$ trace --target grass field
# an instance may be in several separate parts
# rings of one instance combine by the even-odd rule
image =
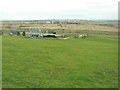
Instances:
[[[2,36],[0,36],[0,89],[2,89]]]
[[[3,88],[56,88],[67,88],[65,87],[74,88],[91,88],[110,87],[110,88],[114,87],[118,87],[118,44],[117,39],[110,38],[104,37],[96,37],[90,36],[86,39],[76,38],[66,40],[58,39],[33,39],[21,37],[17,37],[3,36],[3,59],[2,63],[3,67]]]

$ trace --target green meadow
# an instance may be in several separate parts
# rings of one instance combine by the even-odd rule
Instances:
[[[0,36],[0,89],[2,89],[2,36]]]
[[[65,39],[37,39],[21,37],[13,36],[3,36],[2,41],[2,70],[3,68],[2,77],[2,83],[3,88],[102,88],[113,88],[118,87],[118,39],[106,37],[96,36],[88,36],[88,37],[84,39],[80,38],[72,38],[64,40]]]

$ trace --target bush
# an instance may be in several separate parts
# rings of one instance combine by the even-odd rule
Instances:
[[[26,34],[24,30],[22,34],[24,36],[26,36]]]

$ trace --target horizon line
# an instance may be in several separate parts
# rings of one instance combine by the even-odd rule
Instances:
[[[60,19],[58,18],[54,19],[50,18],[52,19],[2,19],[4,20],[0,19],[0,21],[34,21],[47,20],[89,20],[87,21],[92,20],[96,20],[94,21],[99,20],[113,20],[111,21],[115,20],[116,21],[117,20],[118,22],[118,19],[84,19],[72,18],[66,19],[68,18],[64,19]]]

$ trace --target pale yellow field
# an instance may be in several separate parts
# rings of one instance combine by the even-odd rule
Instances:
[[[118,29],[114,27],[102,26],[99,25],[87,24],[82,25],[78,24],[80,25],[76,24],[68,24],[62,25],[62,28],[61,26],[57,26],[57,24],[40,24],[42,25],[37,25],[35,26],[42,28],[40,29],[45,29],[43,28],[48,29],[61,29],[74,30],[91,30],[104,31],[117,31]],[[34,28],[34,25],[33,26]]]

